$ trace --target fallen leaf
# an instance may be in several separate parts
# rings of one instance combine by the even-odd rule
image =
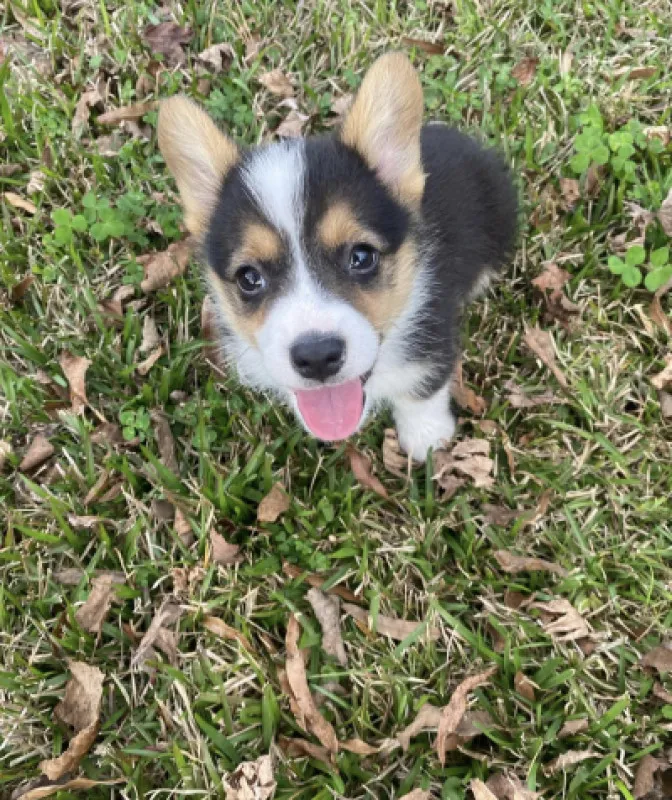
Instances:
[[[465,478],[460,478],[450,474],[442,474],[437,480],[437,482],[442,491],[441,498],[443,501],[447,501],[451,499],[459,489],[463,487],[467,482]]]
[[[113,573],[97,575],[93,580],[91,591],[87,599],[75,614],[75,618],[80,626],[85,630],[91,633],[101,634],[102,626],[116,593],[116,586],[125,583],[123,578],[120,582]]]
[[[520,517],[521,512],[504,506],[489,504],[484,504],[482,508],[484,512],[484,521],[489,524],[503,527],[508,525],[512,522]]]
[[[591,629],[588,623],[574,607],[564,598],[558,598],[549,602],[536,602],[531,604],[529,608],[543,611],[550,615],[557,617],[557,619],[541,623],[546,632],[559,642],[570,642],[590,636]]]
[[[426,702],[421,708],[413,722],[396,734],[396,738],[405,753],[409,749],[411,739],[420,734],[429,731],[438,729],[442,716],[442,709]],[[482,733],[483,729],[492,726],[492,720],[486,711],[471,711],[467,710],[458,724],[456,731],[450,738],[454,738],[458,745],[464,744]]]
[[[269,91],[274,95],[286,98],[294,97],[294,89],[288,77],[282,70],[278,68],[262,74],[258,78],[259,82]]]
[[[669,292],[672,288],[672,278],[654,293],[654,298],[650,307],[650,313],[651,317],[657,325],[667,331],[668,335],[672,336],[672,318],[667,314],[663,310],[661,301],[663,296]]]
[[[417,38],[411,37],[403,36],[401,41],[405,46],[417,48],[428,54],[438,55],[444,53],[446,47],[443,43],[437,42],[436,43]]]
[[[95,515],[86,515],[68,514],[67,518],[69,523],[73,528],[86,530],[90,530],[96,527],[100,524],[113,524],[114,521],[110,519]]]
[[[667,392],[661,391],[659,393],[659,400],[661,408],[661,414],[664,419],[672,419],[672,394]]]
[[[426,790],[419,789],[415,789],[398,799],[400,800],[431,800],[431,795],[430,791]]]
[[[599,195],[606,172],[604,165],[598,165],[593,163],[589,167],[587,171],[584,185],[584,189],[589,198],[594,199]]]
[[[672,704],[672,692],[667,691],[663,685],[659,682],[655,682],[653,688],[653,695],[658,698],[662,700],[667,704]]]
[[[175,514],[173,526],[179,538],[185,546],[189,546],[194,540],[192,529],[187,517],[179,507],[175,507]]]
[[[367,756],[379,753],[382,747],[380,746],[371,745],[358,738],[354,738],[339,742],[339,748],[361,756]]]
[[[31,194],[43,192],[46,179],[45,173],[40,170],[33,170],[30,174],[28,183],[26,187],[27,194]]]
[[[656,389],[663,390],[672,387],[672,353],[665,357],[666,366],[663,370],[652,378],[651,382]]]
[[[514,689],[524,698],[531,702],[535,702],[536,697],[535,692],[535,684],[526,677],[522,671],[518,671],[514,677]]]
[[[249,63],[252,60],[257,56],[261,48],[262,41],[260,35],[255,32],[251,32],[245,39],[245,61]]]
[[[384,465],[389,472],[403,479],[407,479],[408,470],[410,461],[408,455],[402,452],[399,442],[397,433],[395,429],[387,428],[384,433],[383,447],[382,452]]]
[[[376,618],[375,630],[378,634],[386,636],[398,641],[402,641],[416,631],[420,625],[425,624],[421,621],[402,620],[379,614]],[[369,612],[365,609],[350,603],[343,603],[343,611],[353,617],[365,630],[373,631],[372,623]],[[440,631],[434,627],[428,627],[426,633],[422,633],[424,638],[425,634],[432,642],[440,637]]]
[[[19,470],[23,472],[31,471],[41,465],[52,456],[55,451],[54,447],[44,435],[38,434],[32,439],[30,444],[19,465]]]
[[[454,372],[453,381],[451,385],[451,393],[454,400],[461,408],[465,409],[478,416],[482,416],[487,409],[487,402],[483,397],[478,395],[470,388],[464,385],[463,380],[462,365],[459,361]]]
[[[275,794],[277,785],[274,776],[272,759],[270,755],[263,755],[254,761],[241,763],[235,770],[224,777],[223,782],[225,793],[225,800],[270,800]]]
[[[497,550],[493,554],[501,569],[508,574],[516,574],[527,571],[535,571],[550,572],[563,577],[568,574],[566,570],[559,565],[540,558],[532,557],[519,556],[505,550]]]
[[[570,720],[564,723],[558,734],[558,738],[564,738],[582,733],[589,729],[589,721],[584,718],[580,718],[582,719]]]
[[[23,172],[24,168],[21,164],[15,164],[9,163],[7,164],[0,164],[0,177],[10,177],[18,172]]]
[[[500,772],[493,775],[488,778],[486,785],[498,800],[536,800],[541,797],[541,794],[530,790],[515,774]]]
[[[313,743],[301,738],[289,738],[280,736],[278,743],[283,752],[290,758],[310,757],[322,762],[331,768],[335,767],[333,756],[326,747]]]
[[[9,191],[3,193],[3,197],[9,204],[15,208],[23,210],[32,215],[34,215],[37,211],[37,207],[32,201],[28,200],[13,192]]]
[[[90,360],[81,356],[77,356],[67,352],[63,352],[59,360],[60,367],[64,374],[69,385],[70,395],[70,399],[72,406],[72,411],[76,414],[82,414],[88,402],[86,394],[85,378],[87,370],[91,364]]]
[[[645,667],[652,668],[658,671],[661,675],[667,673],[672,673],[672,644],[663,644],[646,653],[639,661],[640,666]]]
[[[97,667],[81,662],[69,660],[68,665],[72,676],[66,684],[64,697],[54,710],[54,715],[56,719],[72,727],[76,734],[71,740],[66,751],[59,757],[42,761],[39,765],[40,770],[50,781],[56,781],[68,773],[73,772],[90,749],[98,733],[104,675]]]
[[[300,634],[300,627],[296,617],[292,614],[289,619],[286,636],[286,676],[298,713],[297,722],[301,728],[313,734],[329,752],[334,753],[338,752],[338,741],[333,727],[322,715],[316,705],[310,691],[307,680],[304,661],[298,646]]]
[[[100,303],[102,310],[108,313],[122,318],[124,313],[123,303],[135,295],[135,286],[127,285],[122,285],[116,289],[111,298]]]
[[[531,327],[527,326],[523,338],[523,339],[532,352],[542,361],[553,374],[563,388],[568,388],[568,383],[564,375],[558,367],[555,361],[555,351],[552,336],[546,331],[542,330],[537,326]]]
[[[180,241],[172,243],[165,251],[157,251],[138,257],[137,261],[144,267],[145,278],[141,283],[142,292],[148,293],[166,286],[176,277],[185,273],[191,257],[193,245],[193,239],[189,237]]]
[[[136,371],[142,376],[147,375],[151,369],[164,354],[166,352],[162,344],[157,349],[152,352],[148,357],[136,365]]]
[[[581,198],[580,185],[578,180],[573,178],[560,177],[559,182],[563,210],[572,211],[576,206]]]
[[[668,193],[659,210],[657,216],[665,233],[668,237],[672,237],[672,187]]]
[[[498,800],[497,796],[488,788],[486,784],[479,779],[475,778],[470,781],[470,788],[473,794],[475,800]]]
[[[214,562],[223,566],[228,566],[239,563],[242,559],[239,546],[228,542],[222,535],[214,531],[210,531],[210,542],[212,558]]]
[[[289,509],[291,501],[281,482],[276,482],[269,493],[263,498],[258,507],[257,512],[257,521],[265,523],[274,523]]]
[[[150,48],[152,52],[164,55],[167,64],[177,67],[185,63],[184,45],[191,41],[193,35],[190,29],[181,27],[173,22],[167,21],[156,24],[147,25],[142,32],[142,41]]]
[[[155,320],[149,313],[143,320],[142,340],[139,348],[140,352],[148,352],[152,350],[161,343],[161,339],[159,335]]]
[[[162,464],[175,475],[179,475],[179,466],[176,455],[175,448],[175,444],[169,421],[163,412],[154,408],[151,412],[151,417],[154,427],[154,431]]]
[[[547,405],[564,404],[568,402],[566,398],[561,397],[549,390],[533,395],[526,394],[513,380],[509,380],[504,384],[504,388],[508,391],[507,399],[509,403],[513,408],[520,409],[532,408],[543,405]]]
[[[536,69],[539,63],[539,59],[535,57],[524,57],[518,64],[514,66],[511,72],[511,76],[522,86],[528,86],[534,79],[536,73]]]
[[[9,457],[12,453],[12,447],[10,443],[5,441],[0,441],[0,473],[2,472]]]
[[[629,80],[648,78],[656,75],[658,70],[657,67],[633,67],[627,66],[614,70],[612,74],[614,79],[619,79],[626,76]]]
[[[230,626],[217,617],[207,615],[203,619],[203,625],[207,630],[225,640],[236,640],[247,650],[251,652],[254,649],[247,637],[234,628]]]
[[[303,578],[310,586],[321,589],[326,582],[331,580],[329,577],[322,577],[313,573],[306,573],[302,569],[291,564],[285,561],[282,566],[284,573],[293,579]],[[325,591],[329,594],[337,595],[347,602],[358,604],[362,604],[362,598],[354,594],[346,588],[339,585],[334,585]]]
[[[85,778],[76,778],[68,780],[38,786],[16,795],[12,795],[12,800],[40,800],[51,796],[59,792],[68,791],[87,790],[101,786],[110,786],[128,782],[125,778],[98,781]]]
[[[150,112],[158,108],[158,102],[154,100],[150,100],[124,106],[110,110],[98,116],[96,122],[103,125],[116,125],[124,121],[136,121],[140,119]]]
[[[347,666],[347,656],[342,638],[340,627],[340,603],[337,597],[329,596],[316,588],[312,588],[307,592],[306,597],[313,610],[322,630],[322,647],[327,654],[333,656],[343,666]]]
[[[63,585],[78,585],[86,573],[83,569],[72,567],[55,572],[52,576],[55,581]],[[126,576],[122,571],[97,570],[93,573],[95,577],[102,576],[108,576],[115,584],[123,584],[126,580]]]
[[[73,134],[76,139],[80,138],[84,130],[88,124],[91,108],[103,102],[103,98],[97,86],[82,93],[76,105],[71,125],[71,129]]]
[[[497,672],[496,666],[481,673],[469,677],[462,681],[455,690],[449,702],[442,710],[441,718],[439,723],[437,737],[435,745],[441,766],[445,766],[445,758],[450,742],[448,741],[457,731],[459,724],[464,716],[467,709],[467,696],[480,686],[488,682],[491,677]]]
[[[275,135],[281,138],[297,138],[301,136],[304,130],[306,124],[310,118],[309,115],[302,113],[295,109],[292,109],[275,130]]]
[[[494,461],[489,457],[490,443],[484,439],[467,439],[455,444],[450,452],[443,450],[438,450],[434,453],[433,458],[435,473],[433,477],[442,489],[446,486],[444,479],[456,473],[469,478],[473,481],[475,487],[489,488],[495,483],[491,474],[494,467]]]
[[[198,54],[197,59],[203,64],[210,68],[211,73],[218,74],[227,70],[231,64],[235,56],[235,52],[232,46],[227,43],[219,43],[211,46],[205,49]]]
[[[386,488],[376,476],[372,472],[372,467],[370,459],[364,454],[360,452],[352,445],[348,444],[346,448],[346,453],[349,459],[351,469],[357,481],[363,486],[384,498],[388,498],[388,493]]]
[[[10,294],[10,300],[14,303],[20,302],[25,296],[29,289],[35,281],[35,276],[29,273],[20,281],[12,287]]]
[[[655,140],[662,142],[663,146],[667,148],[672,138],[672,128],[665,126],[646,126],[642,132],[648,141]]]
[[[95,444],[101,444],[120,445],[126,443],[122,433],[121,427],[115,423],[103,422],[97,427],[91,435],[91,441]]]
[[[558,321],[570,330],[572,317],[579,313],[580,309],[578,305],[569,300],[563,292],[563,286],[572,277],[569,273],[552,262],[545,264],[544,272],[531,282],[541,293],[545,302],[547,314],[550,318]]]
[[[600,754],[592,750],[576,750],[569,751],[561,755],[552,761],[543,768],[545,774],[552,775],[573,766],[586,760],[600,757]]]
[[[554,293],[562,291],[563,287],[571,278],[571,274],[553,262],[547,262],[544,266],[544,271],[536,278],[531,281],[533,285],[543,292],[550,291]]]
[[[636,772],[633,790],[633,797],[637,800],[646,799],[651,797],[651,800],[658,797],[662,798],[668,796],[661,793],[654,793],[656,789],[656,774],[666,765],[663,761],[654,757],[650,754],[646,754],[639,762]]]
[[[154,646],[169,649],[173,643],[165,634],[173,634],[166,626],[173,624],[180,618],[183,612],[182,608],[171,600],[165,600],[157,611],[131,660],[131,666],[136,667],[143,665],[145,661],[155,656]]]
[[[518,610],[526,604],[529,598],[522,593],[514,590],[506,590],[503,599],[505,606],[513,610]]]

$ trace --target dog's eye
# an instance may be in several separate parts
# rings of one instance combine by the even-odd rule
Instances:
[[[377,269],[379,260],[379,253],[377,249],[370,245],[362,243],[358,243],[351,249],[349,265],[350,270],[360,275],[370,275]]]
[[[247,265],[239,268],[235,275],[237,283],[243,297],[248,298],[258,297],[266,288],[266,280],[260,272],[255,268]]]

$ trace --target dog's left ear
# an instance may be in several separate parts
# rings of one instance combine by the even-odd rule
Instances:
[[[368,71],[342,126],[340,137],[343,143],[357,150],[367,163],[404,204],[412,208],[419,206],[424,187],[424,174],[421,160],[420,139],[423,111],[423,93],[417,74],[407,57],[401,53],[390,53],[379,58]]]

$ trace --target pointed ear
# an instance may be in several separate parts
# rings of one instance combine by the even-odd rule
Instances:
[[[185,222],[191,233],[199,235],[204,232],[217,200],[220,187],[224,177],[238,159],[238,149],[234,142],[220,130],[205,111],[198,105],[185,97],[177,96],[161,102],[158,120],[158,140],[160,149],[177,183],[185,211]]]
[[[423,95],[419,79],[409,60],[401,53],[390,53],[379,58],[368,71],[342,126],[340,137],[343,143],[356,149],[372,169],[376,171],[381,180],[408,206],[415,207],[420,203],[424,187],[424,175],[421,158],[420,139],[423,111]]]

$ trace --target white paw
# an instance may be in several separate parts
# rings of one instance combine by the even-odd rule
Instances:
[[[456,425],[455,420],[449,408],[448,392],[443,390],[426,400],[415,400],[407,399],[399,400],[394,403],[394,412],[400,447],[416,461],[425,462],[429,448],[436,450],[446,446],[447,442],[453,437]]]

